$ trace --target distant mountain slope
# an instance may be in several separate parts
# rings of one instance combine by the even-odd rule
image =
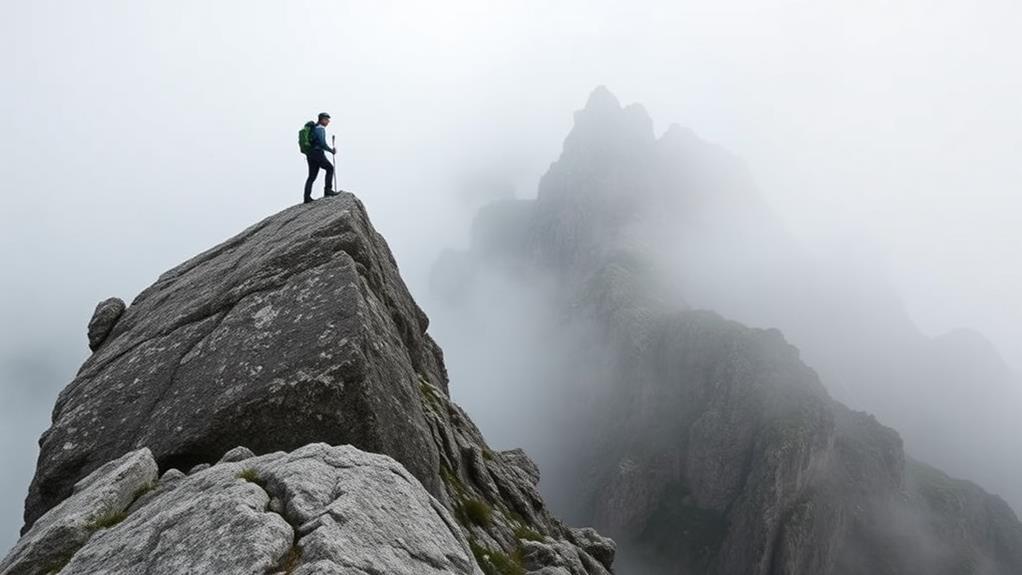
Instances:
[[[756,324],[794,329],[796,342],[810,340],[809,366],[824,361],[851,397],[912,404],[922,426],[947,426],[914,379],[901,389],[882,387],[900,374],[926,370],[909,345],[926,345],[889,291],[846,284],[815,267],[758,198],[740,161],[675,126],[656,140],[648,114],[639,106],[623,107],[602,87],[577,114],[561,155],[541,181],[537,200],[502,201],[479,211],[469,252],[447,252],[434,268],[433,285],[438,301],[446,302],[438,335],[453,358],[450,365],[459,378],[488,386],[479,397],[466,389],[463,402],[498,402],[506,408],[483,419],[506,439],[525,442],[548,472],[544,492],[568,517],[592,522],[622,542],[621,569],[639,573],[1022,573],[1022,527],[1009,507],[998,498],[906,457],[898,433],[832,400],[815,373],[776,329],[753,329],[692,306],[715,308],[739,319],[778,320]],[[543,414],[523,430],[505,424],[502,414],[519,414],[534,407]],[[520,360],[501,366],[510,373],[495,373],[492,362],[471,362],[468,357],[501,358],[509,353]],[[958,433],[982,440],[981,427],[958,423]],[[905,365],[875,362],[904,352]],[[949,377],[948,386],[975,385]],[[884,380],[859,379],[881,373]]]

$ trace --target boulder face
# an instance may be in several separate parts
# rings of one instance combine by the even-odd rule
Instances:
[[[87,336],[90,350],[96,351],[110,333],[116,322],[123,313],[126,307],[123,301],[118,298],[110,298],[103,301],[98,304],[88,325],[88,329]]]
[[[92,536],[61,572],[85,573],[100,561],[130,561],[110,555],[119,546],[131,561],[158,563],[163,553],[176,553],[178,572],[203,572],[204,566],[234,561],[215,558],[205,539],[224,529],[250,529],[252,538],[237,542],[247,573],[273,567],[299,537],[304,568],[293,573],[356,573],[381,571],[399,573],[533,572],[599,575],[608,574],[616,546],[593,531],[567,528],[549,514],[537,490],[538,468],[522,451],[493,452],[468,416],[449,399],[442,352],[427,333],[428,319],[409,294],[385,241],[373,228],[361,202],[351,194],[288,208],[162,275],[129,305],[57,400],[51,428],[42,435],[39,461],[26,503],[24,536],[9,560],[24,556],[20,548],[43,549],[34,542],[81,492],[81,479],[106,472],[109,462],[146,456],[162,474],[156,493],[181,480],[175,492],[128,515],[131,534],[116,528]],[[163,524],[206,500],[239,509],[237,516],[207,516]],[[252,467],[256,485],[236,482],[239,464]],[[123,513],[125,502],[120,498],[101,512]],[[149,536],[174,529],[181,541]],[[379,547],[397,536],[408,548]],[[64,548],[82,544],[81,530]],[[355,449],[392,458],[353,455]],[[410,532],[386,531],[386,521]]]
[[[74,486],[74,495],[63,501],[37,521],[30,532],[20,539],[0,565],[0,573],[7,574],[26,573],[49,573],[59,570],[91,537],[100,526],[118,519],[143,491],[154,485],[159,476],[157,466],[149,451],[144,448],[125,455],[100,467]]]
[[[157,481],[155,461],[145,447],[93,472],[74,494],[42,517],[0,566],[0,573],[35,575],[57,570],[64,575],[142,572],[157,574],[202,573],[244,574],[257,573],[363,573],[382,572],[406,575],[446,574],[483,575],[456,520],[405,468],[387,456],[366,453],[349,446],[335,447],[312,443],[291,453],[280,452],[233,462],[222,462],[187,476],[169,472]],[[95,500],[96,491],[122,492],[128,497],[112,501]],[[124,473],[138,468],[148,473]]]
[[[618,566],[623,572],[751,574],[968,573],[1022,573],[1022,525],[1002,499],[906,457],[900,436],[868,414],[854,411],[833,400],[816,374],[777,329],[753,329],[686,304],[687,289],[701,278],[679,277],[672,256],[693,256],[711,244],[685,243],[688,230],[701,229],[700,238],[753,245],[767,253],[788,241],[769,221],[767,208],[755,197],[738,160],[675,126],[657,139],[641,106],[623,107],[602,87],[576,116],[560,158],[541,179],[536,200],[501,201],[479,211],[469,251],[445,253],[434,269],[432,284],[448,307],[442,324],[472,325],[480,332],[514,330],[516,340],[545,342],[532,347],[531,364],[553,366],[545,387],[519,389],[496,397],[512,415],[539,404],[562,416],[548,422],[545,436],[524,447],[542,455],[543,443],[571,437],[571,449],[550,449],[543,460],[548,500],[571,520],[592,524],[622,544]],[[509,326],[509,316],[485,304],[488,290],[508,309],[542,308],[543,327]],[[480,343],[441,333],[446,349],[457,359],[466,348],[488,353]],[[744,261],[726,259],[709,263],[718,268],[743,268]],[[460,377],[477,374],[454,367]],[[527,379],[520,373],[511,373],[510,381]]]
[[[425,331],[429,321],[408,293],[386,244],[372,227],[360,202],[348,195],[320,210],[297,206],[261,222],[228,241],[167,272],[134,300],[55,404],[52,427],[42,435],[39,462],[26,507],[26,526],[70,493],[72,484],[105,462],[143,446],[149,448],[162,468],[190,469],[195,464],[215,461],[229,449],[242,444],[259,453],[297,448],[309,443],[352,444],[370,451],[388,453],[412,471],[434,495],[439,493],[437,450],[429,436],[418,392],[421,379],[444,391],[447,385],[440,351]]]

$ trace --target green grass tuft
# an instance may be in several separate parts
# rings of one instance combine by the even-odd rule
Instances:
[[[256,470],[252,468],[244,468],[237,474],[237,478],[262,486],[263,485],[263,481]]]
[[[458,514],[463,524],[470,523],[485,528],[489,527],[492,522],[492,510],[486,503],[476,499],[466,499],[458,507]]]
[[[435,412],[442,413],[443,409],[442,402],[438,395],[437,391],[420,373],[419,378],[419,390],[425,401],[427,406],[432,407]]]
[[[543,535],[536,531],[526,526],[518,526],[514,532],[516,539],[540,542],[544,541]]]
[[[286,556],[284,557],[281,568],[285,575],[291,575],[298,568],[302,554],[301,548],[296,545],[293,545]]]
[[[101,515],[88,524],[87,527],[90,531],[95,531],[112,527],[123,521],[128,515],[125,511],[110,511]]]
[[[522,565],[522,559],[520,551],[516,551],[513,556],[509,556],[501,551],[489,549],[479,544],[473,540],[469,544],[478,565],[486,575],[524,575],[525,571]]]
[[[133,493],[132,498],[132,502],[136,501],[148,493],[156,489],[157,485],[156,481],[151,481],[146,483],[141,486]]]
[[[58,575],[60,571],[64,569],[70,562],[73,556],[73,552],[62,555],[54,560],[45,571],[45,575]]]
[[[464,485],[458,476],[445,464],[441,463],[440,472],[442,479],[448,487],[452,489],[459,497],[467,497],[468,493]]]

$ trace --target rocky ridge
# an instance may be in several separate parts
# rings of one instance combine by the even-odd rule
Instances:
[[[96,350],[56,401],[51,428],[41,437],[39,462],[26,504],[24,536],[4,561],[3,573],[90,572],[131,573],[146,565],[176,565],[186,572],[376,573],[383,564],[387,573],[525,573],[596,575],[609,573],[615,544],[591,530],[567,528],[549,514],[536,488],[540,471],[522,451],[493,452],[468,416],[449,399],[442,353],[427,333],[428,319],[408,293],[389,249],[355,196],[347,195],[285,210],[162,275],[121,312],[116,302],[102,302],[89,328]],[[240,530],[229,560],[215,534]]]
[[[777,329],[751,329],[711,312],[691,309],[669,285],[670,271],[658,268],[665,250],[699,249],[665,241],[663,220],[676,227],[705,225],[707,209],[728,210],[727,202],[756,206],[757,198],[740,194],[749,187],[735,183],[734,160],[677,126],[655,139],[649,117],[639,105],[623,107],[602,87],[577,114],[561,156],[541,180],[537,200],[504,201],[484,208],[474,224],[471,250],[446,254],[436,265],[433,285],[446,302],[472,301],[477,278],[503,277],[502,294],[528,293],[532,300],[545,299],[562,326],[553,329],[557,355],[571,357],[577,366],[562,365],[562,373],[579,375],[560,379],[557,390],[541,390],[544,399],[570,398],[553,409],[566,414],[548,435],[581,438],[573,450],[562,450],[554,457],[567,459],[551,482],[576,486],[558,491],[553,503],[575,520],[590,522],[622,543],[621,568],[644,573],[796,574],[805,573],[1022,573],[1022,525],[1002,499],[906,457],[900,436],[868,414],[852,411],[834,400]],[[576,358],[599,362],[610,375],[599,386]],[[486,307],[473,310],[477,324],[487,326]],[[552,277],[551,290],[537,294],[533,286]],[[538,397],[524,397],[523,405],[541,402]],[[716,197],[725,190],[739,196]]]

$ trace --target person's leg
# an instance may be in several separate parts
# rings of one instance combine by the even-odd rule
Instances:
[[[314,156],[315,152],[311,152],[307,154],[308,174],[304,189],[304,201],[308,202],[312,201],[311,194],[313,184],[318,174],[319,169],[319,165]]]
[[[324,192],[330,191],[333,183],[333,178],[334,168],[331,162],[326,157],[325,153],[322,151],[316,151],[314,153],[318,167],[323,169],[325,173]]]
[[[323,167],[325,171],[325,182],[324,191],[329,192],[332,190],[334,173],[334,166],[330,161],[326,159],[324,154],[324,163]]]

